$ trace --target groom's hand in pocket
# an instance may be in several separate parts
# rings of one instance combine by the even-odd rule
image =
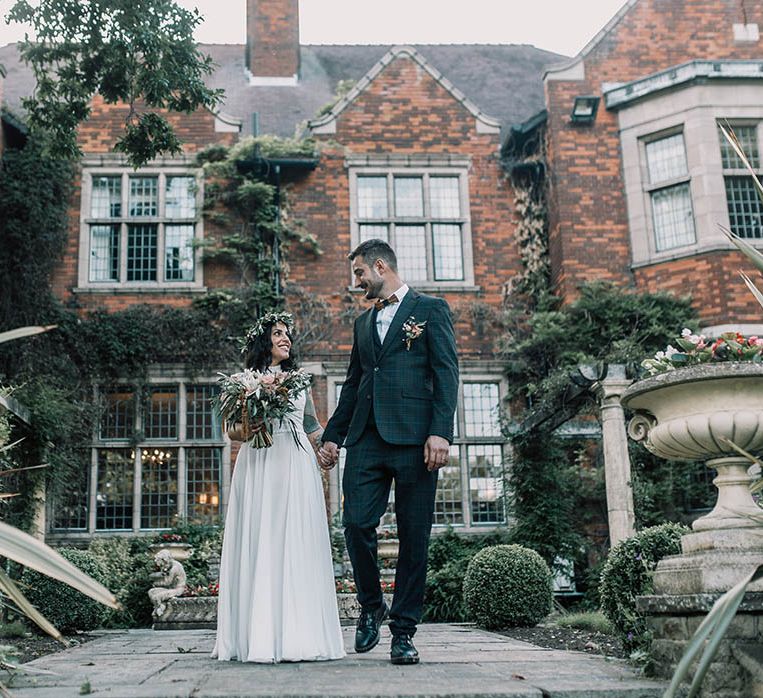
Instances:
[[[334,467],[338,461],[339,453],[338,445],[336,443],[328,441],[329,442],[324,442],[318,452],[318,461],[321,468],[328,470]]]
[[[449,443],[445,438],[434,435],[430,435],[424,445],[424,461],[429,471],[437,470],[447,464],[449,459]]]

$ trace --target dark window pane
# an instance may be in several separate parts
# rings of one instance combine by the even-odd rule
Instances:
[[[221,449],[217,448],[190,448],[186,450],[187,470],[187,511],[189,520],[197,522],[213,524],[219,522],[220,511],[221,467],[222,458]]]
[[[153,448],[143,448],[141,452],[141,469],[142,473],[141,488],[141,529],[171,528],[178,511],[177,494],[178,475],[177,449]]]
[[[157,246],[158,226],[154,224],[145,225],[128,225],[127,274],[127,281],[155,281],[157,277]]]
[[[731,231],[740,237],[751,239],[763,239],[763,204],[751,176],[728,176],[724,177]]]
[[[504,498],[503,493],[503,470],[501,445],[475,445],[467,447],[471,515],[473,523],[478,524],[492,523],[493,524],[505,522]]]
[[[99,449],[97,454],[96,525],[97,530],[127,530],[132,529],[134,468],[133,453],[130,449]]]
[[[178,409],[178,392],[176,386],[152,386],[149,392],[149,398],[145,408],[144,417],[144,431],[147,439],[177,439]]]
[[[100,439],[127,439],[131,437],[134,431],[135,417],[135,396],[131,388],[122,386],[109,389],[104,392],[105,408],[101,424]]]
[[[213,408],[212,400],[218,391],[217,387],[212,385],[187,386],[187,439],[192,440],[218,440],[222,438],[221,427],[221,422],[218,410]]]

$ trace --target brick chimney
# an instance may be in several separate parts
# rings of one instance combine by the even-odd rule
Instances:
[[[256,85],[296,85],[299,71],[299,17],[298,0],[247,0],[247,31],[246,66],[249,72],[250,83]]]

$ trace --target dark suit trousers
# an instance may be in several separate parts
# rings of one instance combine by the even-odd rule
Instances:
[[[374,426],[369,425],[358,442],[348,448],[343,478],[343,520],[348,551],[353,567],[359,602],[362,608],[369,610],[378,608],[383,600],[377,563],[377,541],[376,528],[386,509],[391,485],[395,480],[395,509],[400,546],[395,579],[395,591],[390,612],[390,629],[393,634],[414,634],[422,612],[426,577],[428,546],[432,523],[438,471],[428,472],[423,460],[423,445],[397,446],[384,441]]]

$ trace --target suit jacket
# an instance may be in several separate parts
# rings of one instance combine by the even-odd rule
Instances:
[[[421,294],[409,288],[396,313],[382,345],[376,330],[376,312],[372,307],[357,318],[354,325],[354,339],[347,376],[342,388],[339,403],[323,434],[323,440],[351,446],[360,438],[367,424],[371,407],[379,434],[387,443],[399,445],[423,445],[429,435],[441,436],[451,442],[453,437],[453,420],[456,407],[459,375],[454,331],[448,306],[443,299]],[[420,336],[406,343],[405,322],[426,323]]]

